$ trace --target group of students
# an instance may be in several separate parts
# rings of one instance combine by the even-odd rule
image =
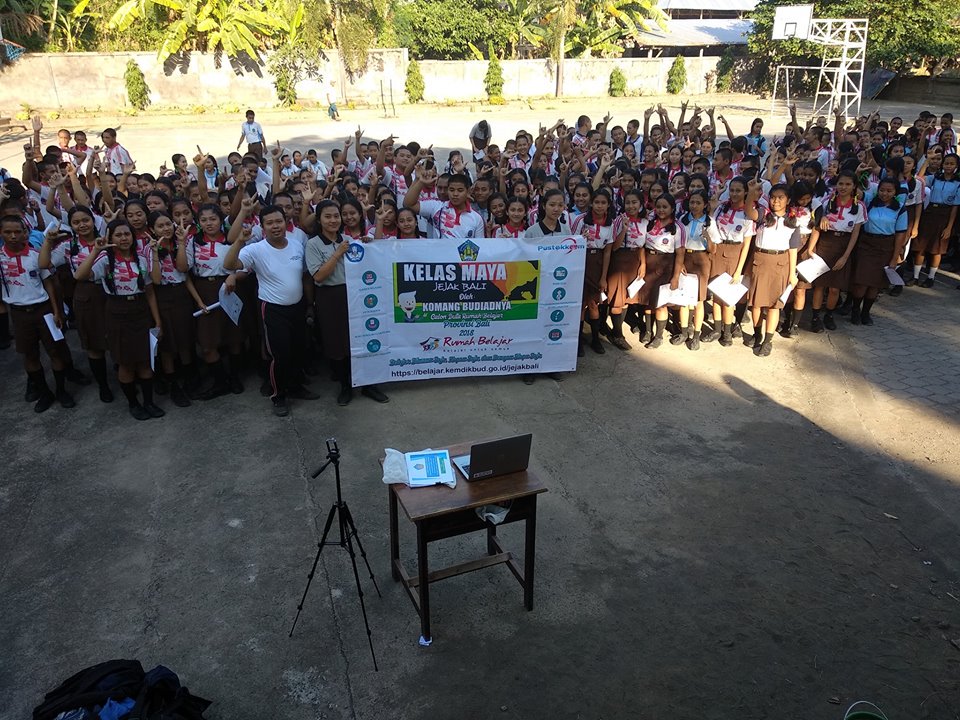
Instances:
[[[26,398],[38,412],[75,403],[65,383],[89,383],[55,333],[75,328],[103,403],[113,402],[107,352],[132,415],[140,421],[163,416],[155,395],[166,394],[177,407],[244,391],[243,376],[251,364],[261,371],[261,390],[280,417],[289,413],[289,399],[318,399],[307,383],[325,357],[342,406],[353,400],[344,263],[349,242],[387,239],[582,236],[587,249],[582,314],[591,331],[579,345],[604,353],[603,337],[620,350],[629,350],[624,324],[651,350],[660,346],[669,327],[671,343],[697,351],[703,341],[728,346],[738,337],[760,357],[771,355],[775,334],[792,337],[809,300],[811,331],[837,330],[837,315],[848,312],[853,325],[873,325],[872,306],[896,270],[913,286],[929,261],[924,287],[930,287],[953,238],[960,188],[952,118],[923,112],[906,129],[899,117],[884,122],[875,114],[847,121],[838,111],[831,130],[823,117],[800,123],[794,107],[783,135],[767,140],[759,118],[740,136],[720,114],[683,103],[676,123],[661,105],[623,127],[608,116],[595,127],[587,115],[570,128],[560,121],[533,134],[522,130],[499,147],[486,120],[469,130],[470,153],[452,151],[444,162],[418,142],[366,141],[360,128],[324,161],[316,153],[269,146],[251,111],[242,130],[247,153],[231,152],[224,166],[198,147],[192,163],[178,153],[155,174],[139,172],[112,128],[101,132],[102,146],[89,147],[83,134],[59,130],[57,144],[42,148],[39,119],[25,153],[20,180],[7,176],[0,187],[0,346],[9,345],[10,325],[27,374]],[[663,285],[674,289],[696,277],[697,294],[680,306],[657,302]],[[748,286],[740,299],[727,304],[707,288],[716,280]],[[216,308],[222,290],[244,299],[238,323]],[[808,282],[796,272],[800,260],[820,256],[829,270]],[[41,344],[50,356],[56,389],[49,389],[41,363]],[[360,392],[381,404],[389,400],[381,389],[369,385]],[[749,309],[753,333],[740,330]],[[151,336],[159,346],[154,364]]]

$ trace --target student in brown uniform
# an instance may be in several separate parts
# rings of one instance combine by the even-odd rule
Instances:
[[[647,223],[643,210],[643,194],[638,190],[631,190],[625,193],[623,200],[625,213],[622,217],[623,231],[614,244],[607,276],[607,294],[613,328],[609,336],[611,343],[622,350],[629,350],[630,346],[623,335],[623,312],[626,307],[637,304],[636,296],[630,298],[628,286],[644,273],[643,261],[644,253],[643,248]]]
[[[64,344],[55,342],[43,316],[51,313],[57,328],[64,328],[64,322],[55,291],[51,271],[39,265],[39,252],[28,244],[29,235],[27,226],[21,217],[8,215],[0,218],[0,291],[3,303],[8,307],[11,318],[16,351],[23,356],[24,368],[38,396],[33,410],[38,413],[45,412],[56,400],[65,408],[74,408],[75,402],[65,388]],[[40,354],[41,343],[50,357],[56,385],[55,393],[50,390],[46,382]]]
[[[751,312],[754,334],[753,339],[745,335],[745,345],[749,339],[755,355],[765,357],[771,354],[773,340],[784,303],[780,298],[789,286],[797,287],[796,267],[798,250],[803,241],[795,214],[791,217],[789,189],[786,185],[780,184],[771,188],[769,195],[770,208],[758,226],[746,272],[750,279],[747,295],[747,302]]]
[[[813,281],[812,313],[811,330],[816,333],[837,328],[833,313],[837,306],[840,292],[848,290],[851,267],[850,259],[866,216],[866,208],[856,197],[856,179],[853,173],[845,170],[839,173],[833,198],[817,209],[814,219],[814,227],[806,252],[807,257],[817,253],[831,269]],[[826,312],[822,319],[820,313],[826,300]]]
[[[162,325],[146,259],[136,252],[133,229],[126,220],[118,219],[109,224],[106,238],[98,238],[95,250],[88,255],[75,273],[77,280],[82,281],[92,278],[101,283],[107,295],[106,314],[108,344],[112,358],[119,365],[118,378],[123,391],[128,400],[130,414],[139,421],[164,417],[165,412],[153,402],[153,374],[150,361],[150,335],[151,323],[162,335]],[[138,398],[136,382],[139,383],[143,398],[142,405]]]

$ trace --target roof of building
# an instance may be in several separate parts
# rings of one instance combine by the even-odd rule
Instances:
[[[714,19],[702,20],[670,19],[667,24],[667,32],[658,29],[641,32],[640,44],[655,47],[698,47],[720,45],[745,45],[747,41],[746,37],[752,28],[752,21],[744,19]]]
[[[659,0],[659,8],[664,11],[677,10],[697,10],[750,12],[754,10],[759,0]]]

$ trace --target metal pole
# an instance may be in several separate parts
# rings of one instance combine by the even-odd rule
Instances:
[[[389,88],[390,92],[391,104],[392,117],[397,117],[394,100],[393,90],[392,77],[389,82]]]
[[[779,74],[782,66],[777,66],[775,73],[775,78],[773,90],[773,94],[771,104],[771,124],[774,120],[776,112],[775,108],[779,78]]]

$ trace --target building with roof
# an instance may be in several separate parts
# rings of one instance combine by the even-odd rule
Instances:
[[[747,16],[756,6],[758,0],[659,0],[659,7],[668,17],[666,31],[656,27],[641,32],[641,36],[629,54],[635,56],[647,56],[652,57],[682,55],[716,56],[724,54],[728,49],[745,46],[753,23]]]

